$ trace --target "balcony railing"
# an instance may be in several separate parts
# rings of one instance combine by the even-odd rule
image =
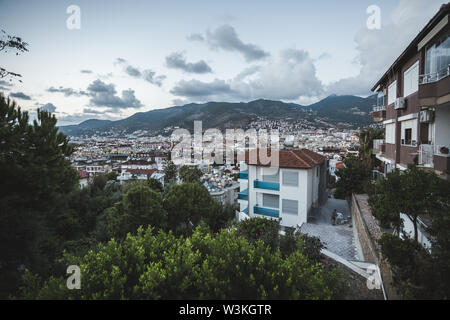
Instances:
[[[419,165],[427,167],[434,167],[434,156],[449,157],[450,157],[449,149],[450,149],[448,146],[432,144],[421,144],[419,147],[419,157],[418,161]]]
[[[266,208],[257,206],[254,206],[254,213],[257,214],[271,217],[278,218],[279,216],[279,210]]]
[[[373,112],[383,111],[386,110],[386,106],[382,105],[384,106],[374,106],[373,109],[372,113]]]
[[[450,76],[450,65],[436,72],[427,74],[419,75],[419,84],[424,84],[436,82],[448,76]]]
[[[248,170],[244,170],[246,171],[241,171],[239,174],[239,179],[248,179]]]
[[[239,200],[243,200],[248,201],[248,189],[246,189],[244,190],[238,194],[238,198]]]
[[[434,145],[430,144],[421,144],[419,147],[419,153],[418,164],[425,167],[434,167]]]
[[[279,191],[280,190],[280,186],[279,183],[262,181],[256,180],[254,180],[254,188],[257,188],[271,190]]]
[[[248,215],[248,208],[249,207],[245,208],[242,212]]]
[[[374,139],[373,142],[373,149],[374,153],[380,153],[384,152],[385,140],[383,139]]]

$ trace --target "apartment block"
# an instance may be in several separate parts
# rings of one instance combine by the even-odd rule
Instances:
[[[321,155],[306,149],[297,149],[295,150],[279,150],[279,165],[275,167],[261,164],[259,160],[252,162],[247,151],[245,162],[241,162],[241,171],[239,176],[240,188],[238,199],[240,206],[240,219],[251,217],[264,217],[270,219],[279,219],[282,227],[299,227],[306,222],[312,208],[317,207],[327,200],[327,159]]]
[[[385,129],[385,140],[374,140],[374,153],[384,164],[384,174],[396,168],[403,170],[411,163],[415,163],[419,166],[432,169],[444,178],[449,179],[450,165],[450,23],[450,3],[441,6],[436,14],[420,32],[378,81],[371,90],[378,93],[378,102],[372,113],[374,122],[382,123]]]

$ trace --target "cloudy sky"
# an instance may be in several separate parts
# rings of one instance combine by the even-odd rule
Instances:
[[[1,52],[0,66],[23,75],[22,82],[0,80],[0,90],[17,100],[24,109],[32,110],[42,107],[57,114],[59,125],[77,123],[90,118],[116,119],[125,117],[137,112],[194,102],[219,101],[249,101],[261,98],[288,101],[307,105],[333,93],[367,96],[373,84],[436,12],[444,1],[426,0],[357,0],[337,1],[259,0],[233,1],[200,0],[128,1],[0,0],[0,28],[9,34],[22,37],[29,45],[29,52],[19,55]],[[366,23],[370,15],[366,11],[371,4],[381,9],[381,30],[368,30]],[[71,4],[80,7],[80,29],[69,29],[66,24],[71,15],[67,10]]]

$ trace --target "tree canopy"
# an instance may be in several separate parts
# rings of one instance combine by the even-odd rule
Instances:
[[[43,282],[36,276],[27,271],[23,288],[24,298],[56,299],[240,299],[331,299],[339,295],[341,288],[338,269],[325,270],[323,264],[310,261],[304,253],[304,242],[300,237],[296,243],[296,250],[284,257],[279,249],[273,250],[261,240],[251,242],[238,234],[236,230],[223,231],[213,235],[204,223],[196,228],[190,237],[177,236],[161,231],[155,233],[151,227],[139,229],[136,235],[128,235],[123,242],[112,239],[106,244],[102,244],[82,257],[66,256],[66,263],[79,265],[83,276],[81,290],[67,290],[65,277],[53,277]]]

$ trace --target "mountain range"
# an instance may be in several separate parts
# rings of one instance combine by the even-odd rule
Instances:
[[[301,121],[309,125],[320,127],[341,127],[354,128],[366,126],[372,122],[370,112],[376,103],[376,94],[366,98],[348,95],[332,95],[320,101],[307,106],[291,103],[261,99],[249,102],[232,103],[228,102],[209,102],[201,104],[194,103],[137,113],[131,116],[117,121],[90,119],[76,125],[60,126],[59,129],[66,134],[73,136],[99,134],[111,132],[118,133],[131,133],[139,130],[143,130],[156,134],[163,132],[165,128],[178,127],[192,129],[194,120],[201,120],[203,128],[247,128],[252,121],[259,120],[272,120]]]

